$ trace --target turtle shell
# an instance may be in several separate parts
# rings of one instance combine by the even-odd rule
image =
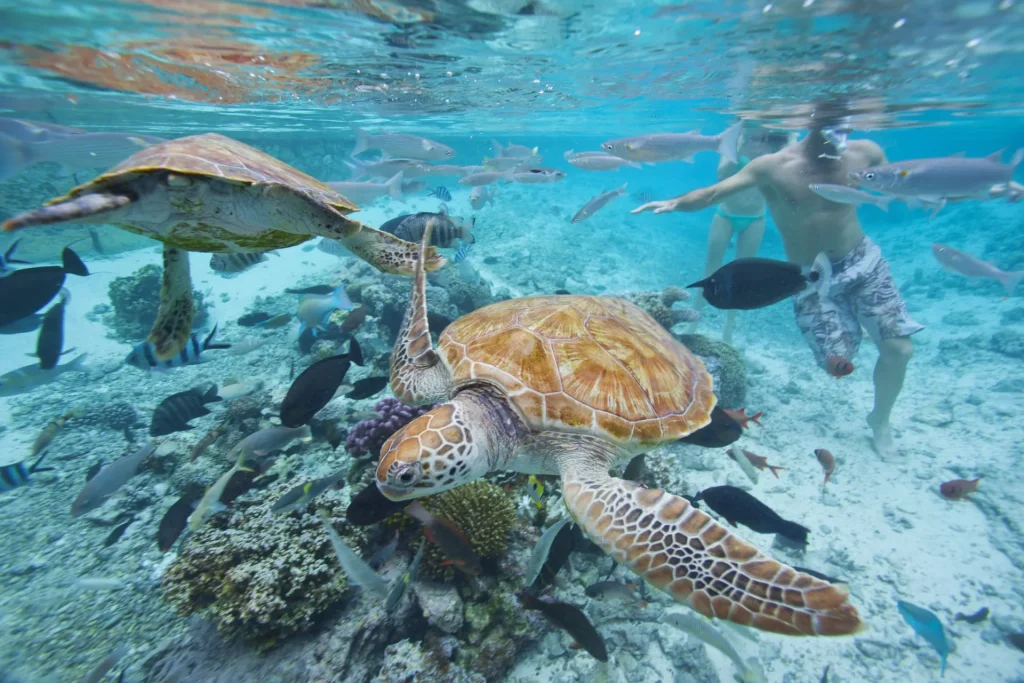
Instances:
[[[532,430],[590,434],[608,439],[630,452],[642,452],[663,443],[673,442],[708,424],[716,399],[712,391],[712,379],[702,362],[671,336],[659,323],[629,301],[608,297],[570,296],[538,296],[503,301],[481,308],[449,325],[440,336],[438,351],[450,370],[455,391],[468,384],[486,382],[502,388]]]

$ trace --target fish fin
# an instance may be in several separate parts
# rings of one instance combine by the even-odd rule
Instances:
[[[65,247],[62,253],[62,261],[64,272],[83,277],[89,275],[88,269],[84,263],[76,253],[68,247]]]
[[[211,348],[211,343],[216,333],[219,325],[215,323],[210,333],[207,335],[202,344],[202,349],[206,349]]]
[[[624,195],[626,190],[627,186],[628,183],[623,183],[620,187],[616,189],[616,193],[620,195]]]
[[[778,466],[776,466],[766,465],[771,471],[774,476],[778,479],[779,477],[777,471],[778,470],[785,470],[786,468]]]
[[[734,164],[738,164],[738,142],[742,129],[742,123],[736,123],[718,136],[719,137],[718,150],[721,155]]]
[[[203,395],[202,398],[203,402],[214,402],[222,400],[218,393],[219,387],[215,382]]]
[[[343,161],[344,165],[350,169],[350,176],[349,180],[355,182],[369,175],[366,170],[364,165],[358,160],[353,158],[351,161]]]
[[[1024,271],[1015,271],[1013,272],[1003,272],[997,277],[998,281],[1002,284],[1006,292],[1007,297],[1011,296],[1016,288],[1024,277]]]
[[[936,204],[932,212],[929,217],[929,221],[933,220],[946,204],[946,198],[940,198]]]
[[[344,284],[342,284],[337,287],[332,294],[333,299],[338,308],[349,310],[353,310],[354,306],[346,292]],[[329,317],[330,313],[326,316]]]
[[[817,275],[817,278],[809,278],[811,285],[817,292],[820,298],[824,299],[828,297],[831,278],[832,278],[832,267],[831,262],[825,253],[821,252],[815,258],[810,269],[810,275]]]
[[[986,160],[991,161],[995,163],[1001,163],[1001,159],[1005,151],[1005,148],[1002,148],[984,157]],[[959,155],[963,157],[963,152]],[[954,156],[959,156],[957,155],[951,155]]]
[[[364,359],[361,348],[355,336],[353,336],[349,343],[348,356],[353,363],[359,366],[364,366]]]
[[[353,157],[362,152],[372,148],[371,145],[373,136],[360,128],[353,125],[353,131],[355,135],[355,145],[352,152],[349,155]]]
[[[496,157],[501,157],[502,155],[503,148],[500,142],[495,139],[491,139],[491,148]]]
[[[875,198],[874,203],[880,209],[887,213],[889,212],[889,205],[896,198],[889,196],[883,195]]]
[[[1015,169],[1024,159],[1024,147],[1016,150],[1010,162],[1011,168]]]
[[[4,253],[3,260],[9,263],[27,263],[24,261],[16,260],[12,259],[12,256],[19,244],[21,238],[19,237],[14,240],[7,249]]]
[[[402,188],[403,176],[403,171],[398,171],[392,178],[385,183],[388,196],[398,201],[404,202],[405,199]]]
[[[28,473],[34,473],[44,471],[51,471],[55,469],[51,467],[42,468],[41,464],[48,453],[49,449],[47,447],[42,453],[38,459],[28,469]]]

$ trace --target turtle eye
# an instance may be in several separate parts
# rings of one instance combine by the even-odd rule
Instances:
[[[422,466],[417,462],[412,463],[395,463],[390,469],[388,473],[388,478],[392,483],[402,487],[408,488],[419,482],[423,475]]]

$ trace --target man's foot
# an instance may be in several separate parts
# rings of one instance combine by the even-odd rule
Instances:
[[[890,423],[886,420],[882,421],[872,413],[867,416],[867,422],[873,431],[872,444],[877,454],[884,458],[888,458],[896,455],[897,451],[894,440]]]
[[[723,331],[723,341],[728,344],[732,344],[733,330],[733,326],[728,324],[727,324]]]

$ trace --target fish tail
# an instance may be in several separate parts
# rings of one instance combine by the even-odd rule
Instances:
[[[398,171],[392,178],[385,183],[388,196],[398,201],[404,202],[405,198],[402,188],[403,176],[403,171]]]
[[[76,253],[66,246],[62,253],[62,263],[64,271],[71,274],[84,277],[89,275],[89,271],[84,263]]]
[[[475,243],[475,238],[472,233],[472,229],[475,225],[475,216],[461,225],[459,229],[459,237],[464,241],[470,244]]]
[[[779,532],[787,538],[803,545],[807,543],[807,536],[809,529],[797,523],[786,520],[782,520],[779,527]]]
[[[814,260],[810,269],[809,279],[812,287],[816,290],[820,298],[824,299],[828,297],[830,283],[832,276],[832,269],[831,262],[825,252],[820,252]]]
[[[1016,150],[1010,162],[1011,169],[1015,170],[1018,165],[1024,160],[1024,148],[1019,148],[1021,149]]]
[[[220,401],[222,400],[218,392],[218,386],[215,382],[202,396],[202,401],[205,405],[205,403]]]
[[[738,142],[742,129],[742,123],[736,123],[718,136],[718,151],[721,155],[734,164],[738,164]]]
[[[1006,295],[1007,297],[1011,296],[1018,285],[1024,277],[1024,271],[1016,271],[1012,272],[1003,272],[998,276],[998,280],[1003,286],[1006,291]]]
[[[832,472],[826,472],[825,475],[823,484],[823,488],[825,487],[830,479]]]
[[[886,196],[879,196],[874,199],[875,205],[882,210],[887,213],[889,212],[889,205],[895,198],[890,196]]]
[[[623,183],[620,187],[616,189],[616,193],[621,196],[626,194],[627,183]]]
[[[786,468],[778,466],[774,466],[768,465],[767,466],[771,471],[774,476],[778,479],[779,477],[777,470],[785,470]]]
[[[373,136],[360,128],[353,126],[353,129],[356,139],[354,148],[350,155],[354,156],[371,148]]]
[[[763,424],[758,419],[763,416],[763,411],[760,411],[755,414],[749,417],[748,420],[753,422],[758,426],[763,428]]]
[[[332,299],[335,305],[339,308],[347,310],[354,310],[354,305],[347,294],[344,284],[340,284],[332,294]]]

